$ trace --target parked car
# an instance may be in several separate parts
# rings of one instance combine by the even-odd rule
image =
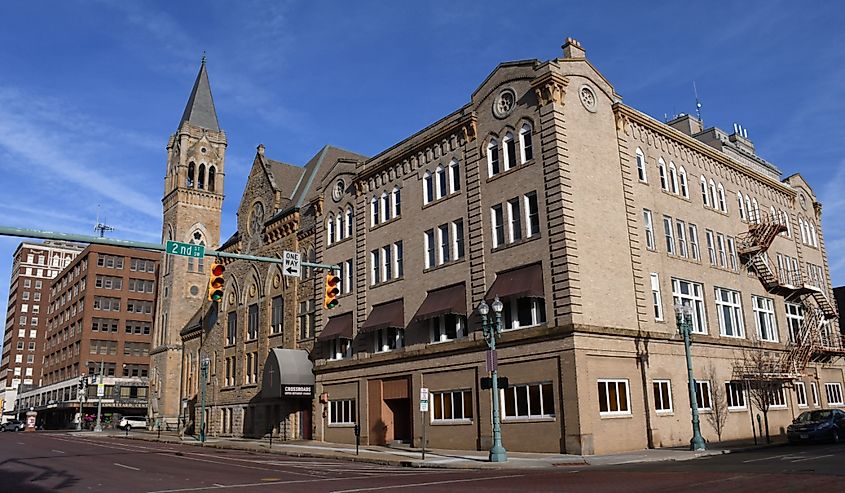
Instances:
[[[117,427],[123,430],[129,431],[133,428],[139,428],[143,429],[147,428],[147,418],[143,416],[125,416],[121,418],[121,419]]]
[[[15,432],[18,431],[23,431],[25,427],[25,423],[19,420],[15,419],[11,419],[1,425],[0,426],[0,431],[4,432],[9,431]]]
[[[790,443],[807,442],[817,442],[830,441],[838,443],[845,438],[845,412],[838,409],[820,409],[802,412],[787,429],[787,436]]]

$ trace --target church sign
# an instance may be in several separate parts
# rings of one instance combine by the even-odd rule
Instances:
[[[282,397],[313,397],[314,391],[314,385],[290,385],[282,384]]]

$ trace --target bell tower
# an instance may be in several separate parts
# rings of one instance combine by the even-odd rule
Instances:
[[[197,77],[177,129],[168,141],[166,173],[164,183],[162,244],[169,240],[203,245],[209,249],[216,249],[220,243],[220,229],[225,173],[224,159],[227,142],[226,134],[220,129],[208,78],[204,56]],[[157,298],[157,313],[153,331],[150,380],[150,416],[160,418],[172,428],[178,426],[182,400],[181,331],[201,306],[206,294],[207,270],[211,260],[163,255]]]

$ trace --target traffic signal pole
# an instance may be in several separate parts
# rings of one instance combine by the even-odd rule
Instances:
[[[108,245],[157,251],[168,252],[165,244],[152,243],[92,236],[47,231],[32,229],[16,228],[0,226],[0,236],[55,240]],[[209,249],[205,249],[204,256],[245,260],[269,263],[284,264],[284,260],[280,258],[248,255]],[[323,269],[340,272],[341,268],[337,265],[306,262],[301,262],[301,266],[312,268]]]

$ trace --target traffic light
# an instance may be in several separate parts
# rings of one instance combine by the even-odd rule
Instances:
[[[210,265],[208,288],[208,301],[220,301],[223,297],[224,280],[223,275],[225,271],[225,267],[217,259]]]
[[[331,309],[336,307],[339,303],[337,296],[340,292],[340,278],[332,272],[326,273],[325,282],[325,288],[324,305],[326,309]]]

